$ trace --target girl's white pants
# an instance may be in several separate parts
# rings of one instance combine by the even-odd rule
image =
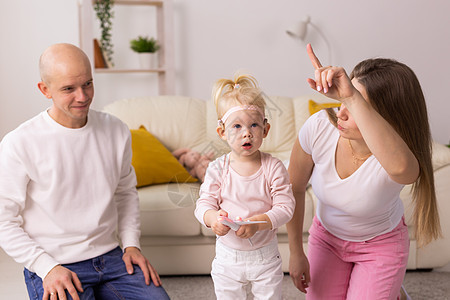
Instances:
[[[225,299],[229,299],[238,300],[247,298],[246,285],[251,284],[251,290],[255,300],[270,299],[282,299],[282,282],[283,278],[282,263],[276,238],[270,244],[256,250],[246,251],[236,250],[225,246],[218,240],[216,243],[216,256],[212,264],[212,270],[211,275],[214,283],[215,293],[218,300]]]

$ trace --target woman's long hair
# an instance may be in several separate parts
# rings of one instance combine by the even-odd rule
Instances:
[[[414,209],[413,214],[413,220],[415,231],[415,236],[420,247],[441,236],[441,231],[436,199],[432,161],[432,142],[425,99],[419,82],[413,71],[406,65],[391,59],[377,58],[365,60],[356,65],[350,76],[351,79],[356,78],[364,87],[370,102],[374,108],[394,129],[403,139],[418,161],[420,170],[418,179],[413,184],[412,192]]]

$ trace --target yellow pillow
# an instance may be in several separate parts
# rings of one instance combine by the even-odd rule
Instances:
[[[135,170],[137,178],[137,187],[170,182],[178,182],[182,183],[187,182],[195,182],[198,180],[190,176],[188,172],[178,161],[164,145],[159,142],[160,141],[144,128],[142,125],[138,130],[131,130],[132,142],[132,164]]]
[[[342,103],[336,102],[322,103],[318,103],[312,100],[309,100],[309,111],[310,115],[312,115],[317,112],[325,108],[331,108],[340,107]]]

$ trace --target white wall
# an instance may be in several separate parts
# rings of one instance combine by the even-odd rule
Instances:
[[[49,101],[41,95],[37,87],[37,82],[39,81],[38,62],[40,54],[51,44],[58,42],[78,43],[77,8],[76,0],[49,0],[35,1],[17,0],[4,2],[0,11],[0,39],[1,43],[0,50],[0,138],[24,121],[40,112],[50,105]]]
[[[191,96],[209,100],[211,87],[214,80],[221,77],[230,77],[235,71],[244,69],[254,74],[268,95],[294,96],[311,92],[305,81],[313,72],[302,43],[287,36],[285,30],[309,14],[311,19],[328,37],[332,48],[332,64],[343,65],[349,72],[356,63],[365,58],[380,56],[394,58],[407,64],[415,71],[421,82],[427,101],[433,138],[444,144],[450,143],[450,102],[447,98],[446,89],[450,83],[449,37],[450,19],[447,15],[450,10],[450,2],[445,0],[425,1],[420,0],[338,1],[333,0],[315,1],[281,0],[174,0],[177,94]],[[7,9],[0,10],[1,39],[0,56],[0,138],[25,120],[47,107],[50,103],[37,91],[36,84],[39,79],[37,65],[39,55],[49,45],[56,42],[68,42],[78,44],[77,0],[44,0],[36,1],[16,0],[8,2]],[[96,88],[95,108],[99,109],[109,102],[125,97],[157,93],[155,76],[97,74],[95,78]],[[326,65],[328,52],[323,41],[312,28],[308,36]]]

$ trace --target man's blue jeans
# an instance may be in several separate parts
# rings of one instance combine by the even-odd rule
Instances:
[[[125,265],[122,259],[123,252],[118,246],[117,248],[105,254],[95,258],[72,264],[64,264],[63,266],[76,273],[82,284],[84,292],[79,294],[80,299],[84,300],[99,299],[111,300],[116,299],[134,299],[138,300],[145,299],[170,299],[162,286],[158,287],[152,283],[148,286],[146,285],[143,273],[137,265],[134,265],[134,273],[131,275],[127,273]],[[44,292],[42,280],[37,274],[24,269],[25,281],[30,299],[42,300]],[[66,292],[68,299],[72,299],[68,293]]]

